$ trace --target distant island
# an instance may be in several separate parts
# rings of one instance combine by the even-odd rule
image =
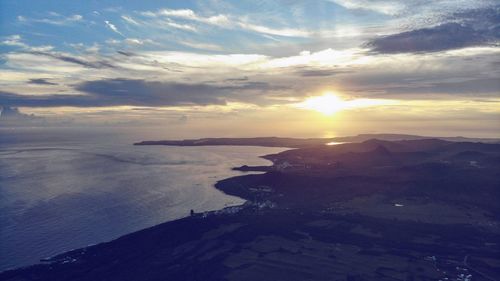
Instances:
[[[134,145],[158,145],[181,146],[211,146],[224,145],[247,146],[283,147],[294,148],[301,148],[327,144],[336,144],[350,142],[361,142],[373,139],[392,141],[407,140],[418,140],[435,138],[447,141],[460,142],[472,142],[495,143],[500,143],[500,139],[490,138],[477,138],[455,137],[429,137],[413,135],[397,134],[360,134],[355,136],[338,137],[330,138],[295,138],[273,137],[238,138],[209,138],[197,139],[175,140],[143,141],[135,143]]]
[[[247,174],[219,181],[215,187],[222,191],[248,200],[245,204],[216,211],[192,214],[186,218],[166,223],[124,236],[114,241],[72,251],[44,260],[42,264],[0,273],[0,280],[177,280],[271,280],[276,281],[329,280],[361,281],[378,280],[500,280],[500,144],[457,139],[453,141],[433,138],[417,138],[402,140],[363,139],[365,135],[355,137],[327,139],[293,139],[271,138],[233,139],[210,139],[178,141],[142,142],[137,145],[258,145],[291,147],[296,148],[264,157],[272,162],[272,166],[253,166],[234,167],[242,171],[260,171],[260,174]],[[339,145],[324,145],[329,141],[347,142]],[[394,135],[384,135],[388,138],[399,138]]]

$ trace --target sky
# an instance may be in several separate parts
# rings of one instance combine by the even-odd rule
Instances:
[[[0,6],[0,127],[116,127],[149,128],[173,137],[238,136],[270,136],[329,137],[362,133],[405,133],[440,136],[500,137],[500,2],[487,0],[309,0],[225,1],[221,0],[143,1],[49,1],[1,0]]]

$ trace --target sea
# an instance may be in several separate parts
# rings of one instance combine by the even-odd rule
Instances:
[[[0,271],[34,264],[45,258],[70,250],[112,240],[126,234],[169,221],[188,216],[191,209],[198,213],[244,203],[242,199],[227,195],[214,188],[214,184],[219,180],[243,174],[230,168],[243,165],[270,165],[270,162],[258,157],[263,155],[277,153],[286,149],[280,148],[221,146],[192,147],[150,146],[134,146],[133,142],[151,139],[135,131],[86,128],[25,128],[0,129]]]

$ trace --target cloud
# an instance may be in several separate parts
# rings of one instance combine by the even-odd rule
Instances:
[[[351,72],[352,71],[333,69],[301,69],[295,73],[303,77],[324,77],[333,76],[338,74],[347,73]]]
[[[79,65],[89,68],[101,69],[102,68],[116,68],[112,64],[104,60],[90,61],[74,56],[66,55],[65,54],[50,52],[34,51],[29,53],[32,53],[30,54],[46,56],[52,58],[62,61]]]
[[[49,12],[49,17],[47,18],[28,18],[24,16],[21,15],[17,17],[17,20],[22,23],[42,23],[46,24],[63,26],[64,25],[69,25],[78,22],[82,22],[84,19],[82,15],[76,14],[68,16],[64,16],[53,12]]]
[[[131,38],[127,38],[123,41],[127,44],[130,45],[141,45],[148,44],[152,45],[157,44],[156,42],[150,39],[145,39]]]
[[[71,95],[21,95],[9,92],[0,91],[0,104],[2,104],[6,107],[14,107],[18,106],[31,107],[46,107],[69,106],[78,106],[80,103],[78,98],[83,96]]]
[[[170,27],[171,27],[182,30],[195,32],[198,30],[194,26],[186,24],[183,24],[177,23],[168,19],[164,21],[160,23],[162,23]]]
[[[263,62],[262,66],[269,68],[302,67],[300,66],[319,67],[329,67],[361,64],[365,64],[364,59],[366,62],[366,50],[364,49],[353,48],[349,49],[339,50],[329,48],[315,52],[305,51],[301,51],[299,55],[293,56],[273,58]]]
[[[246,76],[238,78],[229,78],[224,80],[224,81],[229,82],[240,82],[247,81],[250,79]]]
[[[433,52],[466,47],[483,43],[484,40],[481,35],[477,33],[471,28],[455,23],[449,23],[430,28],[425,28],[377,38],[368,43],[373,50],[380,53],[394,53],[417,52]]]
[[[247,90],[256,91],[262,91],[267,92],[265,91],[280,90],[286,90],[291,89],[287,86],[275,85],[270,85],[272,84],[266,82],[252,81],[248,81],[250,82],[241,83],[235,86],[222,86],[221,89],[223,89],[235,91]]]
[[[125,42],[128,44],[135,45],[142,45],[145,43],[141,40],[136,38],[128,38],[126,40],[125,38]]]
[[[468,0],[457,0],[453,1],[445,0],[407,0],[403,1],[397,0],[326,0],[341,6],[346,9],[373,12],[394,18],[407,18],[416,19],[420,17],[424,17],[426,21],[433,20],[432,18],[440,18],[440,17],[458,12],[474,9],[491,7],[498,4],[494,1],[490,0],[476,0],[472,1]]]
[[[21,35],[16,34],[4,37],[3,41],[0,42],[0,45],[4,45],[9,46],[18,47],[22,49],[33,51],[49,51],[53,49],[54,47],[50,45],[35,46],[31,46],[23,42],[23,39]]]
[[[366,97],[375,96],[379,97],[405,99],[469,99],[473,97],[483,97],[498,98],[498,92],[500,85],[498,79],[499,69],[489,63],[496,59],[500,51],[496,48],[480,48],[476,47],[442,52],[438,54],[402,54],[380,55],[373,56],[374,60],[369,67],[351,68],[354,72],[345,74],[340,77],[332,77],[331,80],[336,81],[344,92],[348,92]]]
[[[46,119],[39,117],[32,114],[26,114],[21,112],[18,108],[6,106],[0,106],[0,127],[11,126],[36,125],[41,125]]]
[[[219,51],[220,51],[224,49],[220,46],[215,44],[205,43],[194,42],[186,41],[178,41],[177,43],[190,47],[196,49],[206,50]]]
[[[134,54],[136,53],[125,51],[119,50],[116,52],[124,56],[129,57],[137,56],[137,54]]]
[[[382,53],[399,53],[434,52],[476,46],[498,44],[500,37],[500,17],[499,15],[500,7],[483,9],[476,9],[454,13],[448,17],[446,22],[436,26],[426,28],[422,28],[386,36],[376,38],[367,43],[367,46],[372,48],[375,52]]]
[[[213,25],[222,26],[227,26],[231,23],[227,16],[221,14],[207,17],[201,16],[196,13],[192,10],[188,9],[162,9],[156,12],[149,12],[143,13],[144,15],[163,16],[167,16],[185,19],[188,20],[200,22]]]
[[[422,83],[414,85],[400,86],[390,88],[385,90],[389,94],[394,94],[401,95],[402,93],[411,94],[451,94],[456,95],[465,94],[469,96],[488,96],[498,94],[500,87],[500,80],[496,77],[492,78],[465,79],[462,81],[454,81],[450,82],[446,81],[442,82],[426,83]]]
[[[311,36],[311,32],[305,30],[293,28],[272,28],[267,26],[252,24],[245,21],[239,21],[235,23],[240,27],[245,30],[254,31],[260,33],[272,35],[282,36],[289,37],[307,37]]]
[[[125,37],[118,29],[116,26],[109,21],[105,20],[107,21],[104,21],[107,27],[113,31],[114,32],[124,37]]]
[[[166,24],[173,27],[192,31],[196,31],[197,29],[189,25],[175,23],[170,18],[176,18],[194,22],[203,23],[205,24],[227,29],[240,29],[257,33],[271,35],[289,37],[308,37],[312,35],[312,33],[306,30],[291,28],[278,28],[261,25],[249,22],[248,20],[234,17],[229,15],[219,14],[211,16],[203,16],[198,14],[192,10],[188,9],[161,9],[155,12],[151,11],[142,12],[141,15],[148,17],[161,17],[166,18]]]
[[[378,13],[390,15],[395,15],[402,12],[405,8],[404,1],[399,1],[377,0],[329,0],[332,2],[336,3],[336,4],[348,9],[367,10],[373,11]]]
[[[216,87],[203,84],[188,84],[164,82],[140,80],[120,79],[111,79],[109,80],[88,81],[78,85],[75,89],[79,91],[87,93],[94,98],[97,98],[99,102],[129,105],[150,106],[161,105],[165,106],[170,105],[195,105],[224,104],[225,102],[221,96],[221,89]]]
[[[0,119],[13,118],[20,116],[26,116],[20,112],[17,108],[13,108],[6,106],[2,106],[4,107],[0,107]]]
[[[250,103],[263,102],[253,92],[259,93],[276,90],[288,89],[287,87],[272,85],[265,82],[247,82],[234,85],[212,85],[204,83],[192,83],[192,84],[173,82],[150,81],[139,79],[106,79],[102,80],[88,81],[74,85],[74,90],[84,94],[63,94],[41,95],[17,94],[0,90],[0,104],[9,106],[40,107],[55,107],[62,106],[85,107],[123,106],[144,106],[149,107],[223,105],[230,101],[242,101]]]
[[[21,35],[15,34],[16,35],[12,35],[5,37],[5,39],[0,43],[3,45],[11,46],[15,46],[19,47],[26,48],[29,46],[23,42],[22,43],[22,39]]]
[[[47,79],[43,78],[39,78],[35,79],[31,79],[27,82],[31,84],[46,85],[57,85],[57,83],[53,83],[48,81]]]
[[[494,42],[489,34],[478,31],[469,26],[465,26],[457,23],[447,23],[436,27],[420,29],[401,33],[374,39],[367,44],[376,52],[383,53],[398,53],[421,52],[433,52],[482,45]]]
[[[126,15],[123,15],[120,17],[128,23],[138,26],[141,24],[135,20],[135,19],[131,17]]]

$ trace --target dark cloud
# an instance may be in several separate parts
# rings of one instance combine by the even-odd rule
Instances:
[[[8,92],[0,91],[0,104],[6,106],[14,107],[14,106],[37,107],[46,107],[69,106],[92,106],[91,98],[89,96],[79,95],[63,95],[65,94],[57,95],[21,95],[13,93]]]
[[[79,65],[89,68],[94,68],[98,69],[107,68],[116,68],[112,64],[104,60],[92,61],[90,61],[75,57],[56,53],[33,51],[35,52],[31,52],[31,54],[40,55],[49,57],[62,61]]]
[[[368,44],[375,52],[382,53],[397,53],[420,52],[433,52],[479,45],[488,42],[484,36],[470,27],[455,23],[449,23],[434,27],[415,30],[387,36],[374,39]]]
[[[300,70],[295,73],[298,75],[304,77],[326,77],[335,75],[343,73],[349,73],[350,71],[330,69],[307,69],[305,70]]]
[[[57,83],[49,82],[47,79],[43,78],[40,78],[36,79],[31,79],[27,82],[31,84],[48,85],[57,85]]]
[[[0,106],[0,126],[15,126],[25,124],[31,124],[43,122],[44,118],[39,117],[32,114],[26,114],[21,112],[18,108],[6,106]]]
[[[6,106],[2,106],[1,108],[0,106],[0,119],[4,119],[15,118],[20,116],[23,117],[27,115],[21,113],[18,108],[14,108]]]
[[[120,50],[116,52],[120,54],[128,57],[137,56],[137,54],[131,52],[123,51]]]
[[[223,81],[230,82],[238,82],[247,81],[250,79],[246,76],[244,77],[236,78],[232,78],[226,79]]]
[[[500,89],[500,80],[497,78],[483,78],[479,79],[471,79],[462,81],[450,82],[439,82],[431,83],[427,85],[403,86],[391,88],[386,91],[389,93],[414,93],[423,94],[427,93],[432,94],[464,94],[474,96],[480,95],[497,94]]]
[[[472,78],[452,79],[453,81],[439,81],[437,80],[431,81],[425,78],[412,80],[396,79],[391,80],[380,77],[380,80],[384,80],[385,82],[368,81],[368,79],[356,79],[349,81],[350,86],[344,87],[353,92],[357,92],[363,96],[392,98],[405,99],[413,99],[428,98],[446,95],[450,96],[463,97],[470,99],[475,98],[497,97],[500,89],[500,81],[496,78]]]
[[[89,81],[75,85],[75,90],[86,94],[22,95],[0,91],[0,104],[11,106],[42,107],[72,106],[79,107],[93,107],[127,105],[152,107],[157,106],[211,105],[224,105],[228,101],[242,101],[254,103],[262,102],[262,95],[257,96],[250,93],[254,91],[262,92],[283,89],[279,86],[273,86],[263,82],[248,82],[233,86],[201,84],[189,84],[170,82],[149,81],[136,79],[109,79],[105,80]]]
[[[284,90],[291,89],[287,86],[277,85],[272,85],[266,82],[252,81],[248,82],[240,83],[235,86],[222,86],[221,89],[231,90],[234,91],[242,90],[246,90],[253,91],[251,90],[262,91],[267,91]]]
[[[448,20],[448,22],[434,27],[424,28],[376,38],[367,43],[372,50],[379,53],[406,53],[433,52],[481,45],[496,44],[500,39],[500,9],[496,7],[487,9],[473,10],[453,14]]]
[[[114,79],[102,80],[85,82],[76,86],[76,90],[88,93],[99,102],[111,103],[108,105],[137,105],[141,106],[194,105],[225,104],[224,97],[228,95],[224,90],[219,87],[203,84],[187,84],[168,82],[149,81],[143,80]]]
[[[288,86],[274,84],[274,85],[267,82],[255,81],[249,81],[249,78],[245,76],[240,78],[231,78],[223,80],[223,82],[227,82],[230,84],[226,86],[219,86],[221,89],[229,91],[233,93],[233,97],[236,97],[239,101],[245,95],[240,91],[258,91],[262,92],[275,91],[288,90],[292,88]],[[206,81],[206,83],[217,83],[217,81]]]

